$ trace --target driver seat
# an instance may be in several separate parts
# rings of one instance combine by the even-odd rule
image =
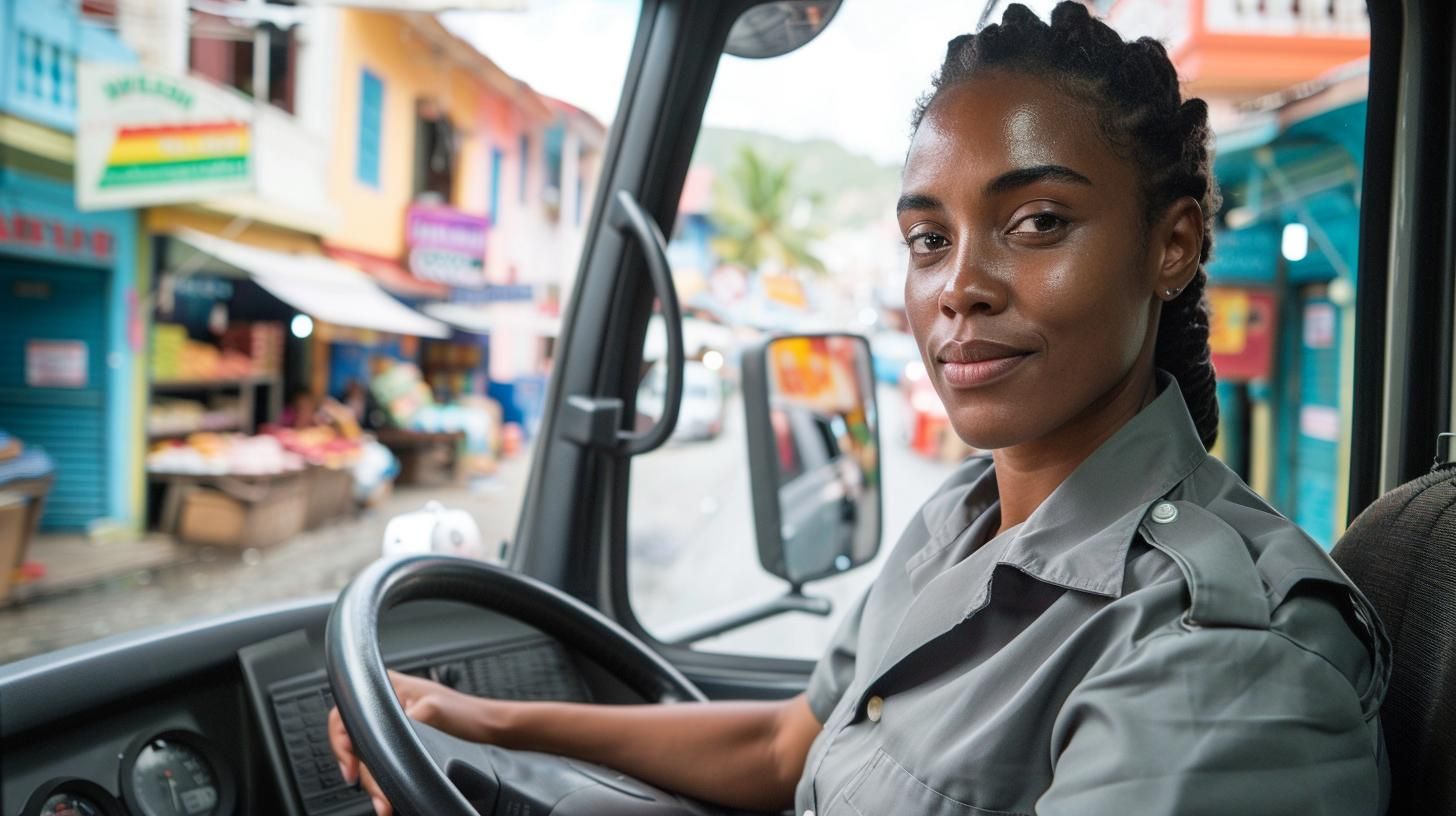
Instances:
[[[1377,610],[1389,636],[1394,656],[1390,681],[1380,714],[1391,771],[1390,816],[1456,813],[1456,465],[1445,465],[1382,496],[1354,520],[1331,554]]]

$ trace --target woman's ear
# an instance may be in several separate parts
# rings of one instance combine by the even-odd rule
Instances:
[[[1165,301],[1174,299],[1191,281],[1199,267],[1204,240],[1205,221],[1200,203],[1190,197],[1184,197],[1175,201],[1165,212],[1154,232],[1160,259],[1155,276],[1155,295]]]

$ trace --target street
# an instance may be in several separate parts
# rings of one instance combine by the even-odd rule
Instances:
[[[647,630],[666,638],[686,624],[714,620],[729,611],[782,594],[788,585],[759,567],[753,520],[741,395],[729,397],[729,410],[723,433],[712,441],[675,443],[634,461],[629,519],[629,585],[633,609]],[[875,561],[844,574],[807,585],[805,593],[831,599],[835,609],[827,619],[794,612],[700,643],[703,650],[815,659],[838,623],[877,575],[881,563],[912,515],[955,466],[918,456],[905,445],[905,400],[893,387],[881,386],[877,395],[881,427],[879,433],[883,479],[881,551]]]
[[[171,567],[134,572],[85,589],[0,610],[0,664],[125,631],[197,620],[297,598],[337,593],[359,569],[378,556],[385,526],[392,515],[417,509],[430,499],[471,512],[488,546],[513,536],[530,461],[524,456],[504,463],[494,480],[474,487],[401,488],[385,504],[358,517],[303,534],[273,549],[238,552],[213,548],[193,550],[190,559]],[[740,396],[733,395],[723,433],[711,441],[674,443],[634,461],[629,527],[631,604],[650,631],[665,637],[676,628],[782,592],[784,584],[758,567]],[[806,591],[832,599],[836,610],[828,619],[799,614],[782,616],[706,642],[701,647],[719,651],[814,658],[841,617],[877,573],[880,559],[841,576],[810,584]],[[910,516],[951,468],[915,455],[903,444],[903,401],[893,389],[881,389],[881,441],[885,478],[883,538],[891,545]]]

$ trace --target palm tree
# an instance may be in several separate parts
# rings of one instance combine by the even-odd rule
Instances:
[[[793,162],[777,165],[768,161],[748,146],[740,149],[738,162],[728,171],[726,183],[717,185],[711,219],[718,233],[711,242],[712,250],[725,262],[750,270],[757,270],[766,263],[773,262],[788,270],[803,268],[819,274],[825,271],[824,263],[809,249],[809,243],[820,236],[815,229],[794,225],[791,213],[797,201],[792,184]]]

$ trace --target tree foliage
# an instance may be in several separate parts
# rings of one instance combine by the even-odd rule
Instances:
[[[776,264],[787,270],[806,269],[815,273],[824,273],[825,266],[810,248],[811,242],[820,236],[811,226],[794,224],[794,209],[801,199],[795,193],[793,181],[794,163],[777,164],[770,162],[747,146],[739,151],[738,159],[715,189],[715,197],[711,218],[717,232],[711,243],[713,251],[725,262],[750,270],[758,270],[766,264]]]

